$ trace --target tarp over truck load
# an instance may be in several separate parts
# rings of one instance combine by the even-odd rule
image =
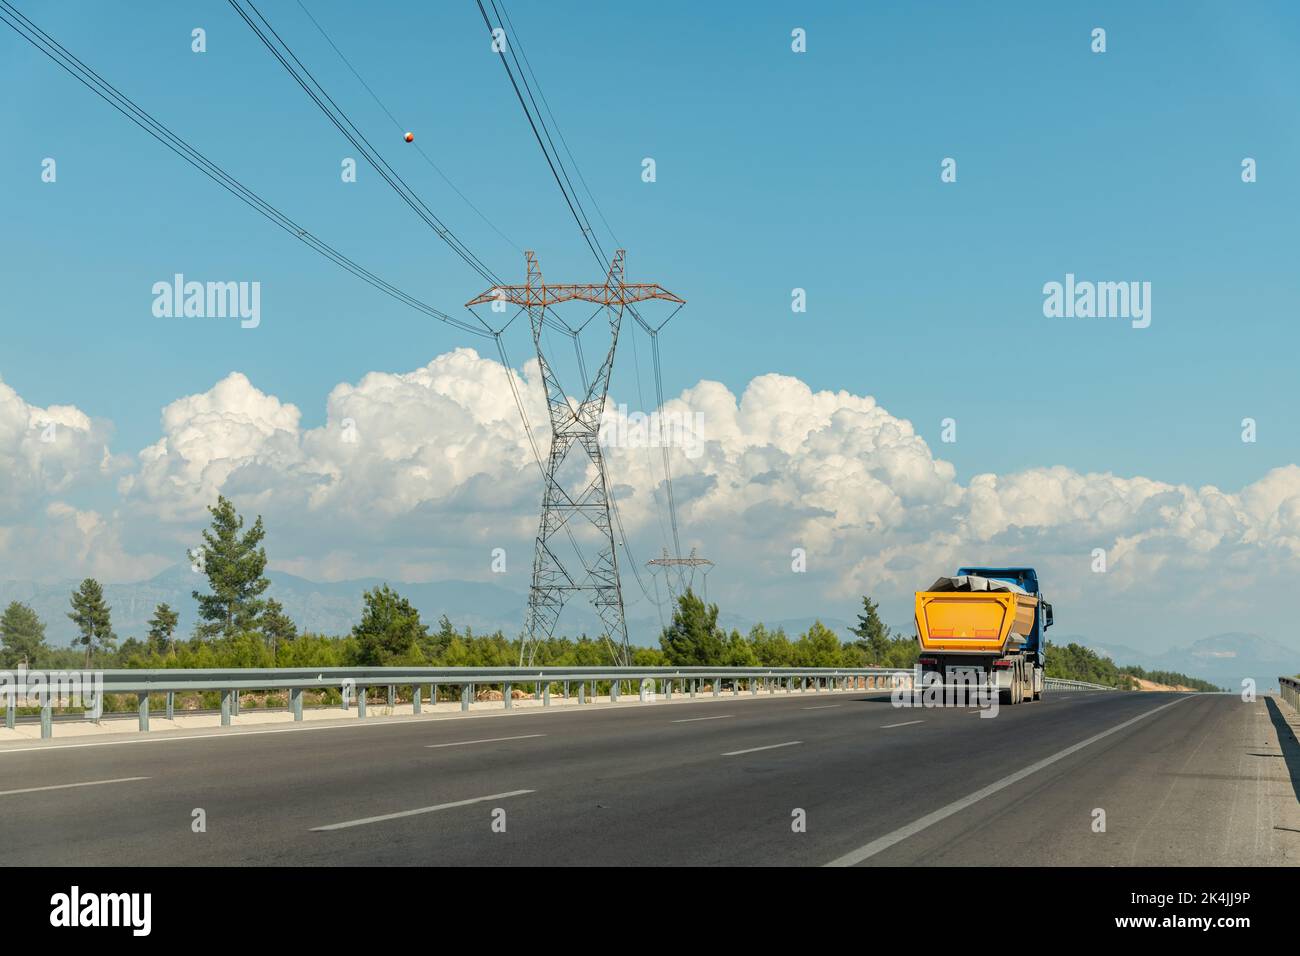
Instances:
[[[1036,620],[1038,599],[1012,582],[973,575],[938,579],[929,590],[915,593],[915,617],[919,642],[923,651],[948,653],[1005,654],[1021,648],[1032,631]]]

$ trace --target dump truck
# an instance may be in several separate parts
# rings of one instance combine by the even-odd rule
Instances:
[[[1000,704],[1009,705],[1041,698],[1044,682],[1045,630],[1053,624],[1052,606],[1041,597],[1037,573],[1031,568],[997,568],[963,567],[952,577],[938,579],[928,590],[915,593],[915,614],[921,674],[937,673],[944,684],[955,684],[975,675],[998,689]]]

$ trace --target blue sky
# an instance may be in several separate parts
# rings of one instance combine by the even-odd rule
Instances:
[[[754,377],[777,371],[820,389],[872,396],[955,466],[956,480],[1051,466],[1235,491],[1297,458],[1294,303],[1300,300],[1293,231],[1299,209],[1300,13],[1291,3],[905,3],[753,3],[732,8],[683,2],[626,5],[510,0],[510,14],[581,171],[627,251],[630,278],[660,282],[689,301],[663,340],[667,392],[714,379],[738,395]],[[4,281],[0,378],[34,407],[66,403],[113,424],[112,450],[131,455],[158,439],[160,409],[239,370],[261,391],[302,409],[304,429],[325,425],[329,389],[374,371],[408,372],[459,345],[483,344],[387,299],[274,228],[113,111],[6,28],[0,31],[0,214]],[[226,4],[16,2],[24,12],[176,132],[304,225],[397,285],[453,314],[485,285],[363,164],[357,184],[339,181],[348,146]],[[592,281],[598,276],[522,116],[472,1],[355,3],[303,0],[383,100],[463,193],[519,246],[537,249],[548,280]],[[341,105],[437,213],[498,273],[522,281],[523,257],[463,203],[406,143],[293,2],[265,2],[258,5]],[[154,319],[151,286],[178,271],[190,278],[262,282],[262,326]],[[1122,320],[1044,318],[1042,286],[1069,273],[1085,279],[1152,283],[1152,326],[1138,331]],[[611,394],[629,402],[636,392],[632,349],[624,347]],[[958,442],[940,444],[940,421],[957,418]],[[40,182],[42,158],[58,160],[58,183]],[[807,289],[808,313],[791,313],[792,288]],[[791,53],[792,28],[807,30],[808,53]],[[1258,442],[1240,441],[1242,418],[1258,420]],[[957,183],[939,182],[944,157],[958,161]],[[1258,183],[1241,182],[1242,158],[1258,161]],[[1107,52],[1090,52],[1092,28],[1106,28]],[[207,53],[190,51],[192,28],[207,30]],[[641,182],[642,158],[656,159],[657,182]],[[521,337],[511,344],[516,364],[529,354]],[[86,500],[108,507],[112,493],[101,489]]]
[[[708,377],[738,388],[759,372],[784,371],[819,387],[871,393],[936,443],[942,417],[966,418],[957,443],[942,449],[963,474],[1050,463],[1232,488],[1295,456],[1292,304],[1299,290],[1290,231],[1297,214],[1297,13],[1286,4],[1090,4],[831,5],[751,4],[741,16],[674,2],[592,12],[588,4],[513,2],[511,14],[585,176],[629,253],[629,271],[679,290],[690,302],[663,344],[669,391]],[[136,129],[7,30],[0,37],[7,149],[3,151],[6,340],[0,374],[31,402],[68,402],[113,419],[125,448],[154,438],[159,407],[237,368],[318,419],[327,387],[375,368],[405,369],[468,339],[376,294],[260,219]],[[272,201],[362,262],[451,312],[483,285],[368,169],[349,186],[337,174],[347,146],[225,4],[26,4],[29,15],[150,111]],[[308,7],[451,179],[517,244],[537,247],[547,276],[587,278],[593,271],[470,3],[355,5],[312,0]],[[430,203],[500,274],[519,274],[521,259],[417,158],[292,2],[262,8],[323,82]],[[260,279],[265,323],[255,334],[154,320],[149,286],[183,268],[191,276]],[[1041,285],[1065,275],[1153,282],[1153,327],[1142,331],[1104,320],[1045,320]],[[1239,420],[1248,414],[1261,422],[1256,446],[1239,442]],[[791,26],[808,29],[808,54],[789,52]],[[1258,159],[1259,183],[1240,183],[1241,157]],[[57,158],[59,183],[40,183],[39,160]],[[939,160],[957,158],[958,183],[939,183]],[[809,313],[790,313],[792,287],[808,289]],[[1089,29],[1107,28],[1108,52],[1090,53]],[[208,30],[208,53],[190,52],[191,27]],[[657,159],[658,182],[640,182],[642,157]]]

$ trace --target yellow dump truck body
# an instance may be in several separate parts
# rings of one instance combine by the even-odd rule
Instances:
[[[1038,599],[1030,594],[1007,591],[924,591],[915,594],[915,622],[922,651],[947,653],[1006,654],[1019,648],[1033,629],[1037,612]]]

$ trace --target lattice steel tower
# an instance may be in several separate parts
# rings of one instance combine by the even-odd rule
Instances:
[[[544,385],[552,433],[549,457],[543,468],[544,487],[540,523],[536,543],[521,665],[532,664],[538,641],[552,636],[563,607],[574,592],[589,592],[618,664],[628,664],[630,655],[605,465],[599,444],[599,433],[624,309],[644,301],[658,299],[680,304],[685,301],[656,284],[626,283],[624,275],[625,250],[616,250],[604,284],[545,285],[534,251],[526,251],[527,279],[525,286],[495,286],[466,304],[470,307],[500,302],[527,310]],[[562,387],[544,351],[542,334],[549,310],[564,302],[593,303],[606,313],[610,332],[609,350],[597,372],[588,380],[580,360],[581,386],[576,406]],[[569,522],[580,515],[594,530],[595,543],[582,548]],[[557,546],[561,533],[570,541],[575,557],[564,561]]]

